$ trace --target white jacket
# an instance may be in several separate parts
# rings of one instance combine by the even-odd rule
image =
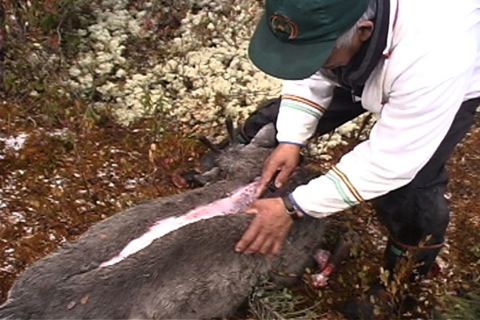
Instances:
[[[391,0],[389,32],[384,57],[367,80],[361,97],[363,107],[379,115],[379,119],[371,131],[369,139],[361,143],[353,150],[342,157],[341,161],[326,174],[311,181],[307,185],[299,186],[292,194],[295,201],[307,214],[317,217],[323,217],[347,208],[360,202],[378,197],[409,183],[432,156],[447,133],[462,102],[480,96],[480,0]],[[335,85],[318,73],[307,79],[298,81],[285,81],[283,85],[282,100],[277,124],[279,141],[304,145],[314,132],[319,119],[331,101]]]

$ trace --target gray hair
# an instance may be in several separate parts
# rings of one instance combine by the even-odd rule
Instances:
[[[358,23],[361,21],[369,20],[373,19],[376,15],[377,9],[377,0],[370,0],[369,4],[365,12],[364,13],[351,29],[346,32],[338,38],[336,43],[335,48],[341,48],[339,47],[349,46],[352,42],[353,37],[356,32],[357,32],[358,28]]]

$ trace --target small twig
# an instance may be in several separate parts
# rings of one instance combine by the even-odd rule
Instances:
[[[85,173],[85,168],[83,158],[79,149],[79,145],[77,144],[75,140],[73,140],[74,151],[76,160],[74,161],[80,166],[81,170],[80,174],[83,185],[89,197],[95,205],[96,203],[97,205],[97,200],[89,186],[89,183]]]
[[[70,14],[69,10],[65,8],[70,4],[68,3],[63,5],[60,9],[62,13],[60,17],[59,22],[56,28],[56,33],[58,38],[59,50],[59,55],[61,59],[59,60],[59,64],[61,64],[63,60],[63,53],[61,49],[61,44],[63,40],[62,35],[62,29],[63,25],[68,18]]]

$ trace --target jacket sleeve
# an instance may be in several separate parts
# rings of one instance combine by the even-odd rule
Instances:
[[[392,83],[387,102],[383,106],[379,119],[370,134],[369,140],[365,141],[343,156],[339,163],[324,175],[311,181],[306,185],[298,187],[292,194],[293,200],[305,213],[317,217],[323,217],[342,210],[366,200],[372,199],[404,186],[410,182],[433,155],[446,135],[465,96],[468,84],[474,72],[475,51],[474,43],[470,46],[464,42],[449,44],[449,48],[431,48],[428,53],[420,54],[406,62],[400,61],[403,65]]]
[[[283,84],[281,101],[277,124],[277,131],[278,129],[277,140],[281,143],[288,143],[300,145],[305,145],[308,139],[314,134],[318,121],[325,111],[331,101],[335,85],[324,77],[319,72],[306,79],[297,81],[284,81]]]

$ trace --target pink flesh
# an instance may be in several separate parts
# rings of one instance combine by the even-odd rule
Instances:
[[[328,283],[329,277],[334,270],[335,270],[335,266],[331,264],[328,264],[320,273],[314,274],[311,277],[312,281],[312,285],[317,288],[326,286]]]
[[[255,200],[255,192],[259,183],[256,181],[234,191],[230,197],[223,198],[206,205],[194,209],[181,216],[176,216],[163,219],[156,222],[152,225],[146,233],[128,243],[122,251],[118,255],[107,261],[100,264],[100,267],[105,267],[113,265],[123,260],[127,257],[147,247],[155,240],[165,235],[189,224],[219,216],[238,213],[242,211]]]
[[[331,253],[326,250],[318,249],[314,255],[314,259],[318,265],[320,272],[311,276],[312,285],[317,288],[327,286],[330,274],[334,271],[335,267],[334,265],[328,263],[331,258]]]
[[[319,271],[320,270],[323,270],[327,265],[331,257],[331,253],[327,250],[319,249],[315,252],[314,257],[314,259],[318,266]]]

